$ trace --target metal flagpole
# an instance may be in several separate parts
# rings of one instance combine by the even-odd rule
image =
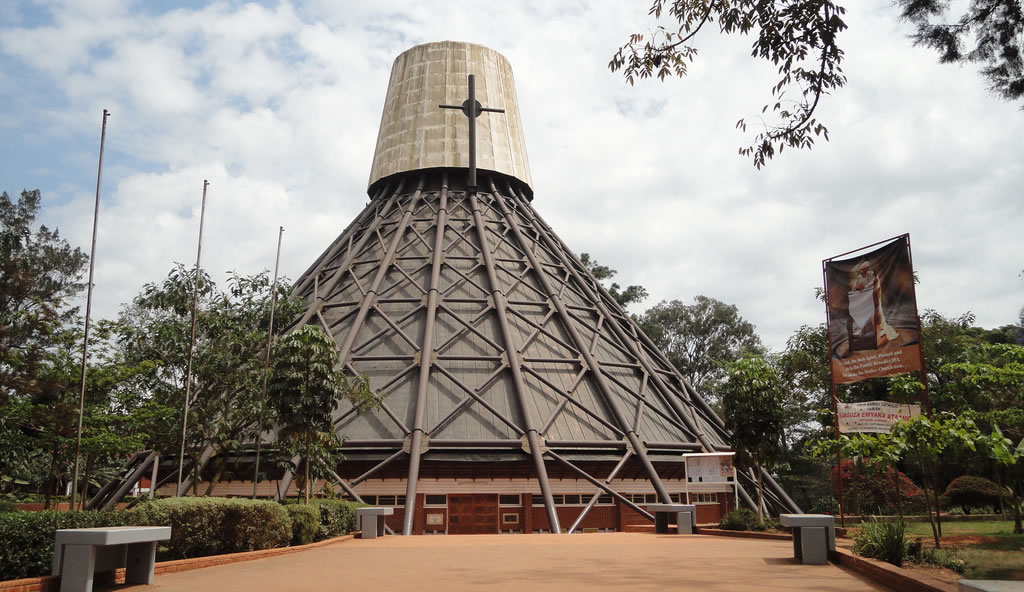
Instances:
[[[107,120],[110,114],[109,110],[103,109],[95,201],[92,237],[85,318],[84,323],[84,333],[82,353],[82,362],[78,420],[70,503],[69,511],[74,511],[76,507],[83,422],[86,385],[87,357],[93,287],[98,220],[101,186],[103,158]]]
[[[187,424],[191,393],[192,369],[194,350],[198,301],[198,294],[201,272],[200,265],[207,190],[209,184],[208,180],[204,180],[201,208],[200,224],[191,313],[191,324],[186,376],[186,388],[184,402],[180,453],[179,455],[178,480],[175,494],[180,497],[183,493],[181,489],[183,472]]]
[[[271,352],[273,339],[274,319],[276,305],[279,263],[282,238],[284,230],[283,226],[279,228],[279,232],[273,280],[269,323],[263,379],[261,398],[259,404],[258,421],[256,437],[256,452],[253,493],[253,499],[256,499],[259,480],[259,473],[262,432],[263,410],[267,394],[268,375],[271,358]]]

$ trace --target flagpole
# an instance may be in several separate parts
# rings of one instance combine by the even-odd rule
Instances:
[[[198,303],[198,295],[201,272],[201,258],[203,227],[204,224],[207,190],[209,184],[208,180],[204,180],[202,198],[200,223],[191,312],[191,323],[186,376],[186,388],[183,409],[183,417],[180,452],[179,456],[178,479],[176,491],[177,497],[182,495],[181,487],[182,483],[188,414],[191,395],[192,371],[196,329],[196,322]]]
[[[263,410],[267,394],[268,373],[270,364],[277,293],[279,263],[282,238],[284,230],[283,225],[279,230],[271,297],[271,303],[263,378],[262,391],[259,406],[256,437],[256,452],[253,493],[253,499],[256,499],[259,480],[259,473],[262,432]]]
[[[93,225],[87,293],[87,299],[84,326],[84,335],[82,353],[82,361],[78,419],[72,483],[69,511],[74,511],[76,507],[79,472],[86,386],[87,358],[93,288],[98,221],[101,189],[102,170],[107,120],[111,113],[105,108],[103,112],[96,188]]]

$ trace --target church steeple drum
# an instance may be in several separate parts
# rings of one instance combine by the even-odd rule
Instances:
[[[400,54],[394,62],[384,105],[368,186],[371,195],[382,180],[410,171],[441,168],[468,168],[471,147],[468,127],[463,113],[438,108],[444,104],[462,104],[468,97],[468,76],[475,76],[477,102],[490,109],[501,110],[501,114],[478,118],[477,123],[476,158],[479,169],[510,177],[521,183],[526,194],[532,196],[532,184],[512,69],[505,57],[490,48],[468,43],[445,41],[418,45]]]

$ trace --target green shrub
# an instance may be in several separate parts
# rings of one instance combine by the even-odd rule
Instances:
[[[808,510],[809,513],[814,514],[827,514],[834,515],[839,514],[839,504],[835,497],[831,495],[824,495],[815,499]]]
[[[292,522],[292,534],[291,545],[304,545],[313,542],[316,536],[320,525],[321,511],[316,505],[288,505],[284,506]]]
[[[922,562],[949,569],[960,574],[964,574],[965,564],[964,560],[959,557],[956,549],[942,549],[928,548],[923,550],[922,555]]]
[[[976,476],[964,475],[953,480],[944,492],[943,499],[953,506],[961,506],[965,514],[969,514],[972,509],[988,506],[998,506],[1000,494],[998,485],[990,480]]]
[[[50,574],[52,565],[55,531],[59,529],[138,525],[138,517],[134,512],[124,511],[96,512],[91,511],[81,512],[48,511],[34,512],[20,512],[0,512],[0,580],[6,580],[41,576]]]
[[[899,522],[882,522],[875,521],[862,523],[860,530],[855,537],[853,552],[868,557],[880,559],[898,567],[902,565],[908,549],[908,543],[905,537],[904,525]]]
[[[311,502],[314,507],[319,507],[320,515],[319,527],[316,536],[316,540],[322,540],[341,536],[354,530],[356,525],[355,509],[363,504],[341,500],[319,499]]]
[[[0,513],[9,512],[13,512],[18,511],[18,504],[12,500],[6,499],[0,499]]]
[[[758,523],[756,514],[752,511],[745,508],[741,508],[730,512],[720,520],[719,527],[724,530],[734,530],[738,531],[747,530],[752,530]]]
[[[137,510],[145,524],[172,526],[172,539],[166,544],[171,558],[184,558],[265,549],[287,545],[292,537],[292,524],[287,512],[281,505],[271,501],[221,498],[183,498],[162,499],[142,504]]]

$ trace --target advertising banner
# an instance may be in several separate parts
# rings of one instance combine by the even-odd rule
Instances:
[[[895,403],[884,401],[872,401],[860,403],[837,403],[838,424],[840,433],[868,432],[875,433],[889,433],[891,427],[894,423],[920,416],[920,406]]]
[[[825,260],[825,293],[827,301],[832,375],[835,384],[853,383],[868,378],[892,376],[920,370],[920,339],[909,246],[909,235],[904,235],[878,249],[849,259],[839,260],[833,259]]]

